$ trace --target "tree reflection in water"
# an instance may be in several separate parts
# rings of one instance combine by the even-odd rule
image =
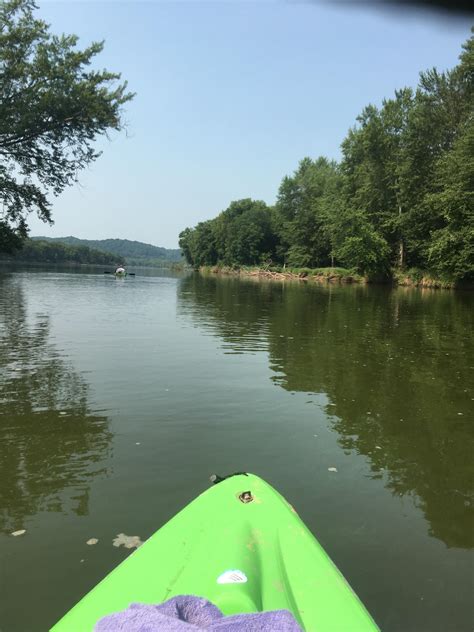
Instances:
[[[61,355],[50,341],[50,323],[47,315],[28,313],[21,287],[9,277],[0,279],[0,442],[1,448],[0,471],[0,530],[7,533],[23,527],[26,518],[42,511],[73,512],[78,515],[88,514],[90,479],[106,472],[104,461],[110,449],[111,436],[106,416],[91,413],[88,403],[88,384]]]
[[[328,419],[338,434],[340,447],[366,456],[370,460],[373,478],[384,478],[389,489],[396,495],[411,495],[424,512],[431,534],[451,547],[471,548],[474,544],[472,527],[473,431],[468,417],[471,409],[472,341],[465,333],[474,331],[471,297],[462,293],[405,290],[362,286],[346,287],[317,287],[293,283],[255,282],[251,279],[218,278],[193,275],[182,280],[179,291],[179,310],[223,340],[225,349],[240,352],[268,351],[274,382],[290,392],[323,393],[328,397]]]

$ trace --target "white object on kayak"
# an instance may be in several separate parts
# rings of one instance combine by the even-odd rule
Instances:
[[[218,584],[243,583],[247,583],[247,578],[244,572],[237,570],[230,570],[226,571],[220,575],[217,579]]]

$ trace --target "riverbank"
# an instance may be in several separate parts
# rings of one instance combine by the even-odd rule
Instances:
[[[215,265],[217,266],[203,266],[198,269],[201,273],[242,276],[274,280],[296,280],[304,282],[314,282],[322,284],[350,284],[357,283],[361,284],[374,283],[379,283],[430,289],[474,289],[474,283],[457,283],[453,281],[434,278],[428,273],[418,270],[398,271],[394,270],[391,277],[381,278],[372,278],[360,275],[348,269],[340,268],[284,268],[276,267],[264,268],[244,266],[238,267]]]
[[[198,271],[205,273],[228,275],[234,275],[279,280],[289,280],[310,281],[322,283],[362,283],[367,282],[367,279],[348,270],[341,268],[320,268],[316,269],[302,268],[264,268],[241,266],[243,267],[219,266],[201,266]]]
[[[474,284],[469,282],[457,282],[452,280],[436,278],[431,275],[427,272],[416,269],[404,270],[406,271],[394,270],[392,272],[392,283],[395,285],[413,287],[418,287],[428,289],[465,289],[470,290],[474,289]]]

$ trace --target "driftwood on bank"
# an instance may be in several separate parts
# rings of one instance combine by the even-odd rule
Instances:
[[[310,281],[326,284],[329,283],[355,283],[366,282],[366,278],[351,276],[353,275],[329,274],[325,275],[321,274],[312,274],[305,272],[295,273],[287,271],[283,272],[273,271],[259,268],[251,269],[240,268],[238,269],[222,266],[214,266],[203,270],[216,274],[237,275],[256,278],[260,278],[276,280],[296,280],[305,282]]]

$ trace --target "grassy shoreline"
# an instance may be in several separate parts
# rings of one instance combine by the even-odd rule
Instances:
[[[285,269],[277,267],[263,268],[247,266],[238,267],[224,266],[202,266],[199,271],[206,273],[229,275],[237,275],[278,280],[292,279],[306,282],[310,281],[324,283],[362,283],[367,281],[363,277],[343,268],[319,268],[315,269],[303,268],[287,268]]]
[[[425,271],[413,270],[402,271],[394,270],[391,278],[371,278],[358,274],[352,270],[341,268],[293,268],[244,266],[238,267],[219,265],[213,266],[203,266],[198,269],[201,273],[242,276],[274,280],[295,280],[306,282],[347,284],[360,283],[358,284],[379,283],[410,287],[417,287],[427,289],[474,289],[474,284],[465,283],[459,284],[451,280],[435,278]]]

